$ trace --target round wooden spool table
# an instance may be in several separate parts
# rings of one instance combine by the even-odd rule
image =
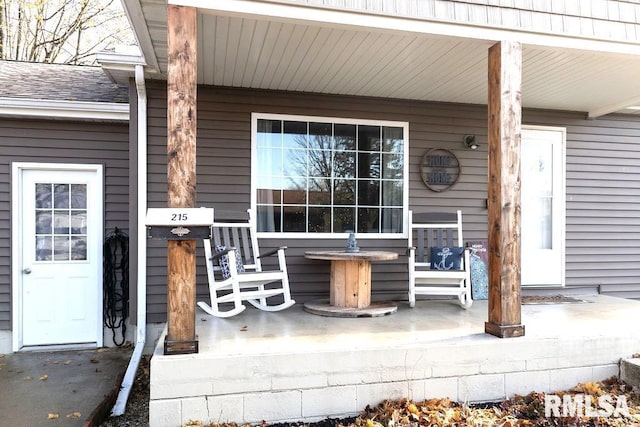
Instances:
[[[371,261],[377,261],[394,260],[398,258],[398,254],[394,252],[380,251],[362,251],[356,252],[334,251],[307,251],[304,258],[319,260],[331,260],[330,293],[331,298],[304,303],[304,309],[308,312],[324,316],[345,317],[370,317],[383,316],[397,311],[397,305],[391,302],[377,301],[371,303]]]

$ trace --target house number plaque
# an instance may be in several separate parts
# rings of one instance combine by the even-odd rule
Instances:
[[[420,174],[425,185],[431,190],[435,192],[441,192],[447,190],[457,182],[460,174],[460,163],[454,153],[446,149],[435,148],[428,151],[423,157],[420,166]]]

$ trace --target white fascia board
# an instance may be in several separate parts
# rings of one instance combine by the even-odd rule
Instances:
[[[613,41],[587,37],[570,36],[562,34],[492,27],[485,25],[399,16],[385,15],[380,13],[329,8],[303,4],[279,3],[256,0],[218,0],[214,2],[207,0],[168,0],[168,4],[197,8],[202,13],[221,13],[231,16],[249,16],[280,20],[287,22],[303,22],[340,27],[359,28],[365,30],[375,29],[405,33],[428,34],[438,36],[472,39],[496,42],[501,41],[513,41],[531,45],[558,48],[574,49],[588,51],[636,55],[640,56],[640,44],[626,41]]]
[[[129,103],[121,103],[85,102],[76,101],[24,99],[20,98],[0,98],[0,115],[17,117],[58,118],[86,119],[116,121],[129,121]]]
[[[145,63],[151,67],[155,73],[160,73],[160,68],[157,57],[154,50],[150,33],[145,19],[140,0],[122,0],[122,4],[137,42],[137,45],[140,47]]]
[[[109,52],[99,52],[96,56],[97,62],[104,68],[112,69],[122,71],[129,71],[134,74],[137,65],[147,66],[142,55],[121,54]]]
[[[633,110],[633,107],[640,104],[640,95],[632,98],[616,103],[610,105],[602,106],[598,108],[590,110],[588,113],[588,118],[597,118],[611,113],[620,111],[625,109],[629,109]]]

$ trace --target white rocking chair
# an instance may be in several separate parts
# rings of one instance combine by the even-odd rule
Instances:
[[[472,304],[470,272],[470,259],[469,248],[464,248],[459,269],[440,269],[432,268],[431,255],[431,248],[448,248],[458,250],[463,246],[462,225],[462,214],[459,209],[456,214],[450,213],[413,213],[409,210],[409,247],[407,252],[408,256],[409,278],[409,307],[415,307],[416,295],[450,295],[457,296],[460,304],[464,309],[470,308]],[[447,258],[443,257],[436,264],[440,264]]]
[[[211,305],[201,301],[197,304],[208,314],[218,317],[231,317],[244,311],[246,307],[241,301],[247,301],[258,309],[268,311],[279,311],[290,307],[296,303],[290,296],[288,276],[284,251],[287,247],[282,247],[260,255],[256,233],[255,221],[249,209],[249,222],[214,222],[212,229],[213,241],[205,238],[204,245]],[[262,271],[261,258],[276,254],[278,256],[279,270]]]

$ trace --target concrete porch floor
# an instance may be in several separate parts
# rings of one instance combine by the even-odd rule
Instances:
[[[355,414],[367,405],[374,405],[387,398],[407,397],[417,400],[433,397],[446,397],[465,402],[493,401],[532,391],[553,391],[571,387],[580,382],[603,379],[618,374],[619,359],[640,351],[640,302],[604,296],[584,296],[585,303],[522,306],[522,319],[525,326],[525,337],[501,339],[483,333],[487,316],[487,301],[475,301],[472,308],[465,311],[454,301],[420,301],[413,310],[400,301],[397,313],[378,318],[336,318],[319,316],[305,312],[301,304],[274,314],[249,308],[238,316],[228,319],[217,319],[198,311],[196,321],[200,350],[199,354],[166,356],[162,354],[163,334],[151,362],[150,426],[175,426],[193,419],[208,422],[271,422],[321,419]]]

